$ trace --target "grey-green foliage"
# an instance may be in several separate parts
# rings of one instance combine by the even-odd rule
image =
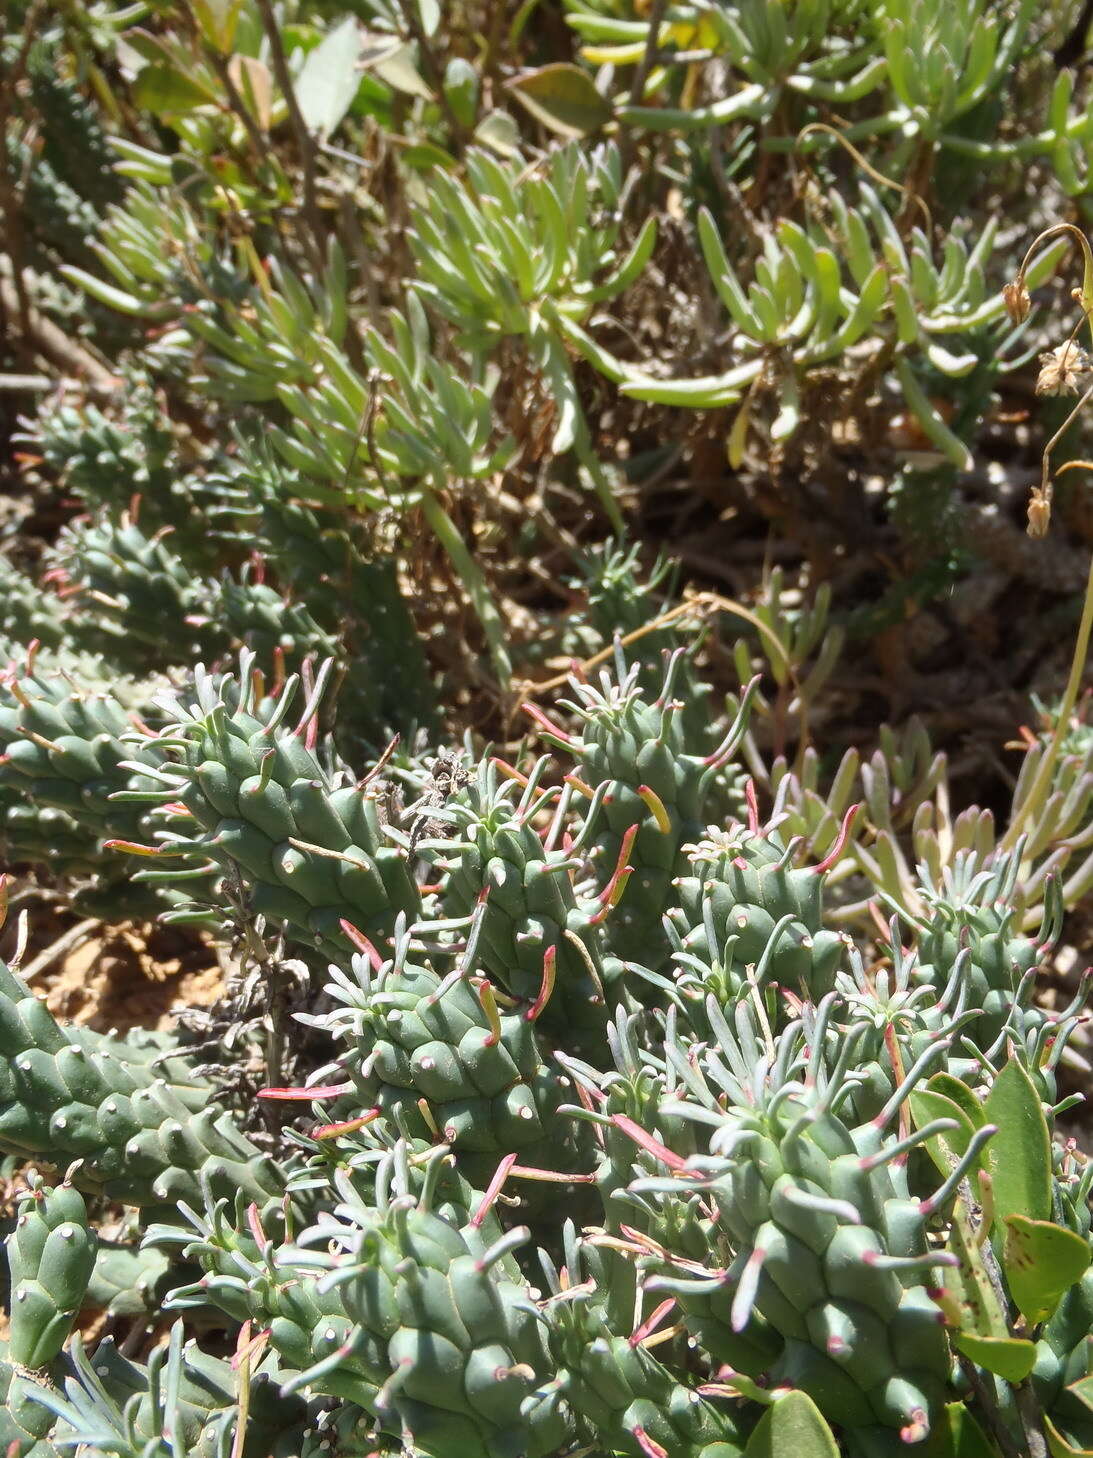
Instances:
[[[82,1029],[60,1027],[42,1004],[6,967],[0,967],[3,1001],[4,1074],[0,1124],[0,1148],[27,1157],[43,1154],[66,1165],[79,1160],[73,1179],[81,1188],[140,1206],[200,1197],[201,1179],[222,1190],[241,1189],[258,1201],[276,1200],[282,1186],[282,1176],[209,1100],[210,1089],[182,1062],[166,1057],[157,1063],[145,1051]]]
[[[98,1343],[92,1360],[77,1340],[72,1352],[72,1370],[61,1389],[40,1390],[44,1407],[57,1416],[58,1436],[120,1458],[173,1458],[181,1442],[194,1458],[227,1458],[234,1450],[240,1383],[230,1364],[183,1343],[181,1325],[175,1325],[168,1344],[154,1349],[147,1366],[128,1360],[108,1338]],[[247,1389],[250,1416],[245,1453],[279,1455],[302,1453],[296,1431],[308,1425],[308,1414],[302,1401],[281,1398],[270,1381],[259,1379]]]
[[[398,769],[421,803],[401,809],[382,770],[362,785],[339,777],[311,744],[326,674],[295,715],[289,683],[264,697],[245,656],[239,681],[203,673],[170,704],[151,759],[124,768],[162,787],[117,802],[153,818],[147,845],[210,856],[220,869],[205,898],[235,919],[245,904],[307,951],[293,1086],[267,1089],[264,1106],[312,1111],[264,1154],[239,1125],[249,1112],[228,1088],[218,1101],[182,1043],[149,1051],[60,1026],[9,972],[0,979],[0,1147],[69,1164],[73,1185],[141,1206],[167,1307],[183,1315],[146,1371],[72,1348],[54,1360],[54,1388],[23,1387],[83,1440],[126,1455],[181,1424],[191,1451],[226,1454],[233,1425],[259,1446],[268,1410],[307,1452],[309,1421],[368,1452],[410,1442],[421,1455],[556,1458],[568,1442],[631,1457],[740,1458],[788,1387],[800,1418],[855,1458],[892,1454],[944,1430],[953,1403],[988,1430],[982,1451],[993,1458],[1024,1442],[1030,1409],[1072,1443],[1084,1441],[1090,1173],[1054,1126],[1068,1099],[1056,1075],[1085,1000],[1052,1012],[1030,1002],[1030,976],[1058,935],[1057,909],[1035,937],[1018,925],[1019,855],[959,856],[897,938],[851,937],[833,922],[834,857],[817,864],[749,799],[746,821],[703,825],[704,795],[721,762],[741,750],[751,694],[719,745],[690,738],[673,698],[678,652],[651,703],[628,674],[574,687],[565,724],[537,718],[555,753],[525,767],[446,754]],[[246,1351],[230,1384],[213,1358],[185,1345],[183,1322],[215,1313]],[[1019,1398],[1004,1375],[1021,1362],[1036,1369],[1031,1398]],[[31,1336],[41,1344],[58,1328],[50,1307]],[[971,1390],[956,1377],[956,1351],[977,1371]],[[993,1180],[993,1206],[972,1196],[985,1174]]]
[[[95,514],[65,526],[34,572],[0,561],[4,589],[0,621],[4,682],[0,714],[0,836],[9,863],[37,863],[62,875],[86,912],[113,903],[141,916],[179,898],[169,887],[154,894],[132,880],[125,859],[103,848],[106,841],[143,842],[150,834],[144,809],[108,796],[147,787],[122,761],[154,767],[162,756],[149,740],[165,719],[156,697],[167,693],[180,664],[222,662],[240,645],[249,645],[257,668],[276,686],[293,672],[309,674],[342,643],[349,649],[339,671],[340,750],[355,757],[386,740],[395,726],[408,731],[431,720],[434,697],[427,663],[400,591],[395,562],[371,548],[365,533],[327,508],[302,500],[300,478],[253,444],[219,473],[185,476],[171,424],[150,388],[137,388],[120,417],[93,407],[63,406],[41,417],[36,438],[51,466]]]
[[[67,399],[42,407],[22,439],[89,513],[134,511],[151,534],[169,526],[184,543],[194,565],[207,562],[204,517],[197,496],[194,451],[185,452],[176,426],[169,418],[152,379],[138,367],[123,370],[117,394],[105,404]]]
[[[44,589],[25,573],[19,570],[8,557],[0,555],[0,658],[7,660],[34,642],[49,648],[58,648],[65,636],[65,616],[61,601],[56,594]]]
[[[58,176],[97,209],[119,198],[123,187],[113,168],[114,159],[100,113],[87,95],[78,78],[64,72],[58,64],[60,47],[57,31],[39,37],[30,48],[27,59],[27,99],[33,107],[40,129],[40,146],[42,158]]]
[[[0,1439],[4,1444],[6,1451],[11,1451],[13,1443],[19,1458],[56,1458],[60,1451],[49,1439],[50,1430],[54,1428],[54,1415],[37,1401],[33,1395],[39,1388],[30,1388],[20,1373],[15,1370],[9,1358],[6,1342],[0,1342]]]
[[[991,220],[969,248],[960,227],[953,227],[939,257],[921,227],[904,240],[891,212],[874,188],[862,181],[859,206],[852,209],[834,189],[825,200],[825,218],[808,226],[787,218],[764,234],[762,250],[751,265],[752,280],[744,282],[730,261],[713,215],[707,209],[698,214],[697,237],[714,287],[732,323],[734,365],[719,375],[687,380],[654,379],[646,369],[608,364],[618,375],[623,393],[634,398],[702,409],[735,403],[762,386],[778,401],[768,432],[773,443],[787,442],[812,415],[806,388],[836,361],[844,370],[873,361],[889,371],[932,446],[961,470],[972,464],[968,444],[950,430],[922,384],[926,372],[953,380],[971,375],[985,353],[1000,353],[1003,341],[996,327],[1005,314],[1001,294],[988,289],[984,273],[996,243],[997,228]],[[1062,254],[1056,248],[1037,261],[1037,277],[1043,279]],[[599,357],[584,331],[570,329],[571,336],[595,363]],[[769,355],[776,348],[779,360],[772,368]]]
[[[0,1148],[72,1182],[33,1190],[29,1243],[13,1235],[14,1358],[0,1368],[20,1458],[68,1445],[120,1456],[413,1452],[429,1458],[665,1458],[805,1458],[941,1451],[954,1425],[977,1458],[1089,1446],[1090,1174],[1057,1123],[1071,1103],[1059,1072],[1084,1006],[1039,1007],[1032,984],[1091,871],[1087,749],[1069,745],[1044,803],[1026,815],[1043,745],[1030,751],[1005,830],[979,809],[951,816],[944,766],[915,727],[823,773],[816,750],[779,758],[839,649],[824,590],[798,608],[774,574],[732,659],[741,692],[710,708],[673,622],[616,648],[655,617],[658,572],[644,585],[625,547],[595,562],[568,640],[597,661],[530,721],[552,752],[537,759],[383,744],[431,715],[429,678],[386,545],[415,557],[419,512],[480,616],[498,678],[510,677],[510,638],[469,534],[506,471],[590,483],[617,524],[593,403],[739,407],[726,444],[734,465],[761,427],[779,451],[812,448],[815,399],[903,398],[938,453],[963,468],[988,356],[1005,350],[990,281],[1000,229],[961,225],[947,195],[931,216],[877,177],[920,179],[931,154],[995,169],[1042,156],[1062,191],[1081,194],[1091,123],[1062,77],[1030,136],[992,124],[1030,38],[1031,4],[803,0],[655,7],[621,18],[613,0],[566,5],[601,89],[585,103],[620,138],[493,152],[448,56],[443,108],[412,81],[426,50],[396,5],[367,7],[401,49],[351,73],[352,108],[426,146],[391,147],[393,186],[405,185],[410,276],[374,291],[393,238],[365,226],[367,185],[343,190],[331,147],[317,149],[321,229],[337,216],[356,252],[295,231],[284,176],[221,100],[158,110],[170,150],[118,138],[116,173],[89,131],[81,191],[78,87],[34,73],[49,137],[41,183],[68,219],[108,205],[94,254],[65,273],[101,305],[154,330],[128,395],[44,407],[31,439],[76,511],[34,573],[3,567],[0,798],[7,849],[113,913],[151,905],[213,932],[233,975],[218,1008],[155,1045],[62,1027],[11,970],[0,973]],[[173,1326],[145,1364],[65,1336],[80,1289],[142,1319],[151,1271]],[[662,297],[695,316],[700,256],[725,312],[699,339],[710,374],[686,380]],[[871,176],[851,201],[810,122],[846,114]],[[270,147],[288,133],[254,11],[230,14],[251,90],[270,79]],[[792,144],[821,181],[772,200],[745,175]],[[361,35],[351,20],[335,33],[303,9],[286,35],[306,68]],[[146,1251],[89,1250],[104,1199],[131,1205]],[[197,86],[213,86],[221,9],[198,6]],[[699,132],[695,149],[666,140],[647,176],[622,165],[651,145],[648,134]],[[930,398],[941,379],[969,419],[948,423]],[[731,128],[732,177],[717,175],[714,128]],[[772,1431],[811,1432],[812,1452],[779,1450]],[[392,108],[385,63],[410,87]],[[741,181],[757,208],[737,227]],[[162,57],[181,53],[166,12]],[[38,197],[54,247],[63,224]]]

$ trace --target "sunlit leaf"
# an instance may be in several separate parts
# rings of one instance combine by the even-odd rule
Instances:
[[[295,83],[296,98],[308,129],[325,139],[334,132],[343,119],[355,97],[359,81],[358,62],[361,46],[361,34],[356,18],[348,17],[328,33],[307,56]]]
[[[967,1332],[961,1332],[953,1336],[954,1345],[977,1365],[1010,1382],[1021,1382],[1031,1371],[1036,1359],[1036,1348],[1034,1343],[1023,1339],[1008,1337],[986,1337]]]
[[[613,118],[610,103],[599,93],[589,73],[570,63],[553,63],[522,75],[509,82],[508,88],[519,102],[539,121],[550,130],[567,137],[579,137],[595,132]]]
[[[133,84],[132,92],[134,104],[162,117],[183,114],[216,99],[207,88],[175,68],[164,64],[153,64],[142,69]]]
[[[262,130],[268,130],[271,124],[272,106],[272,75],[263,62],[254,57],[234,55],[229,63],[228,71]]]
[[[987,1121],[999,1127],[985,1152],[985,1163],[992,1177],[996,1219],[999,1223],[1009,1214],[1020,1214],[1032,1220],[1047,1220],[1051,1212],[1051,1163],[1050,1138],[1039,1097],[1026,1070],[1018,1061],[1012,1059],[1001,1069],[992,1086],[984,1105]]]
[[[1091,1263],[1088,1242],[1075,1232],[1048,1221],[1033,1220],[1017,1213],[1005,1216],[1003,1261],[1007,1282],[1015,1304],[1030,1324],[1039,1323],[1051,1315],[1065,1291],[1082,1278]]]
[[[204,39],[216,50],[223,55],[229,54],[234,44],[242,0],[194,0],[194,11]]]
[[[838,1458],[839,1450],[830,1427],[811,1398],[799,1391],[792,1392],[769,1407],[752,1433],[744,1452],[744,1458],[818,1458]]]
[[[474,140],[502,156],[514,156],[520,152],[520,134],[514,119],[504,110],[496,109],[485,116],[475,129]]]

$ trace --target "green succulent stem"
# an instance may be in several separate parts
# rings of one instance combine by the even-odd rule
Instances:
[[[483,574],[459,531],[432,488],[427,486],[422,495],[422,508],[427,522],[447,553],[467,592],[484,630],[495,669],[503,686],[507,687],[511,680],[511,661],[505,646],[505,628]]]

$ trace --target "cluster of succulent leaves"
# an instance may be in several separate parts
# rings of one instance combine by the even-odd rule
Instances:
[[[722,652],[737,677],[727,695],[704,684],[697,618],[723,629],[714,598],[687,606],[623,539],[628,495],[606,450],[608,416],[643,410],[671,441],[712,410],[734,471],[755,451],[816,480],[831,466],[834,418],[847,445],[900,413],[918,422],[918,450],[890,466],[916,493],[965,471],[997,377],[1021,347],[1000,301],[1014,240],[973,206],[1034,167],[1045,192],[1084,208],[1093,125],[1066,69],[1044,83],[1045,54],[1065,39],[1042,7],[980,0],[751,0],[739,5],[565,0],[572,61],[539,36],[534,7],[369,0],[355,7],[226,0],[38,9],[9,0],[0,54],[4,308],[27,359],[87,375],[22,422],[24,463],[65,520],[40,548],[0,556],[0,853],[86,918],[159,918],[217,942],[229,974],[219,1003],[164,1034],[108,1035],[57,1022],[13,967],[0,967],[0,1151],[28,1185],[7,1237],[10,1331],[0,1358],[0,1441],[9,1455],[433,1455],[437,1458],[833,1458],[1009,1458],[1093,1452],[1091,1167],[1063,1133],[1086,987],[1065,1007],[1041,1007],[1034,984],[1093,876],[1093,739],[1083,723],[1033,739],[1004,825],[976,806],[954,813],[945,759],[915,722],[834,763],[808,730],[842,646],[826,589],[802,606],[775,571],[743,637]],[[493,509],[503,494],[539,529],[534,499],[552,486],[619,535],[574,563],[573,608],[529,642],[499,608]],[[503,705],[515,671],[558,658],[583,662],[566,689],[529,696],[526,737],[499,751],[458,731],[422,606],[439,581],[470,603],[480,679]],[[161,1345],[83,1339],[76,1322],[88,1308],[137,1325],[165,1316]],[[1062,247],[1037,259],[1028,282],[1047,277]]]
[[[874,6],[816,0],[647,6],[622,0],[567,0],[548,41],[531,4],[505,24],[472,0],[443,8],[432,0],[368,0],[354,8],[290,5],[277,23],[265,0],[88,8],[21,39],[22,0],[7,0],[5,213],[13,216],[11,268],[42,317],[81,330],[112,359],[127,341],[171,388],[220,420],[250,406],[276,462],[306,477],[310,499],[361,512],[409,534],[423,517],[480,618],[498,676],[512,668],[503,625],[466,524],[502,471],[528,484],[547,470],[588,488],[618,530],[617,463],[603,457],[601,406],[650,412],[662,440],[685,440],[696,412],[715,410],[732,469],[765,456],[819,489],[832,468],[857,470],[862,447],[880,453],[919,595],[936,592],[970,543],[939,527],[946,494],[967,468],[998,377],[1022,350],[997,291],[1012,269],[1012,207],[1026,209],[1019,183],[1033,168],[1044,207],[1085,208],[1093,127],[1070,70],[1048,67],[1066,39],[1062,19],[1029,2],[909,0]],[[1060,241],[1036,262],[1029,284],[1046,277],[1067,247]]]

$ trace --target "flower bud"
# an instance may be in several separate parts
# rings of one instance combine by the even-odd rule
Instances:
[[[1043,539],[1047,534],[1051,513],[1050,486],[1046,492],[1039,487],[1034,487],[1027,508],[1027,534],[1033,539]]]

